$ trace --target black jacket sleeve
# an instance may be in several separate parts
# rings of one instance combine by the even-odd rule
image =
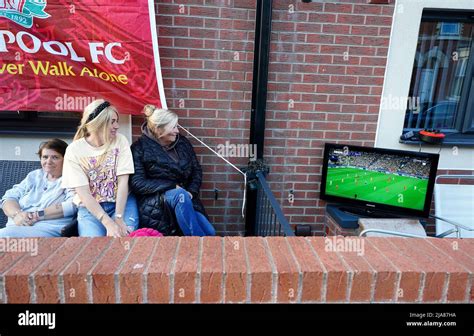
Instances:
[[[198,196],[202,181],[202,169],[193,147],[191,143],[186,138],[186,142],[188,146],[188,150],[191,158],[192,166],[192,173],[190,179],[190,181],[187,190],[192,193],[194,197]]]
[[[137,195],[141,195],[158,193],[162,193],[168,190],[175,188],[175,184],[169,180],[159,179],[148,179],[146,173],[145,168],[142,161],[143,155],[143,147],[137,143],[131,146],[135,172],[132,176],[131,174],[130,183],[130,187],[133,193]]]

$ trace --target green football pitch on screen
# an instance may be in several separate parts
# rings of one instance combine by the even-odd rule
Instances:
[[[326,194],[328,195],[354,199],[370,202],[419,210],[423,210],[428,183],[428,179],[414,178],[416,177],[401,176],[397,174],[377,172],[354,168],[340,168],[328,167],[328,171],[326,185]]]

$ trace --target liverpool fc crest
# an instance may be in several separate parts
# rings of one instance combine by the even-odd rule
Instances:
[[[50,15],[44,11],[47,4],[47,0],[0,0],[0,16],[8,19],[26,28],[31,28],[33,23],[33,18],[35,17],[43,19],[49,17]]]

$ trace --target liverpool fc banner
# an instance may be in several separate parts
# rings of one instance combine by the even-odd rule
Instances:
[[[121,113],[138,114],[145,103],[166,107],[160,69],[153,0],[129,0],[123,1],[101,0],[82,0],[78,1],[54,0],[0,0],[0,111],[81,111],[84,104],[77,102],[91,101],[97,98],[105,98],[118,107]]]

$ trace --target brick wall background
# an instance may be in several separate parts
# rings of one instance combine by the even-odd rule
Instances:
[[[227,141],[233,144],[248,144],[249,132],[255,20],[256,1],[231,0],[199,1],[156,1],[157,24],[162,71],[168,107],[177,112],[180,117],[180,123],[216,151],[219,144],[223,144]],[[195,140],[191,140],[203,166],[203,183],[201,189],[201,198],[219,234],[230,235],[244,234],[244,221],[241,214],[243,191],[243,176]],[[141,133],[139,125],[143,122],[143,117],[132,117],[134,138]],[[239,167],[244,167],[248,164],[246,158],[230,158],[231,162]],[[214,201],[214,191],[217,187],[219,191],[219,199]]]
[[[322,235],[324,219],[324,202],[319,200],[319,194],[322,152],[325,141],[367,146],[373,146],[374,142],[387,56],[394,4],[387,1],[347,0],[342,1],[303,3],[299,1],[273,0],[273,11],[264,158],[270,167],[269,183],[286,216],[291,224],[310,224],[315,235]],[[156,2],[157,23],[162,71],[168,106],[180,115],[180,123],[215,150],[219,144],[247,144],[249,136],[256,0],[161,0]],[[245,222],[241,216],[243,181],[242,176],[196,141],[191,140],[201,161],[204,173],[201,197],[219,235],[243,235]],[[133,138],[139,137],[142,117],[133,116]],[[239,167],[246,167],[247,159],[234,157],[228,159]],[[294,201],[291,205],[288,199],[290,190],[294,190]],[[219,189],[219,200],[214,200],[214,189]]]
[[[323,234],[324,202],[319,200],[319,192],[324,142],[338,142],[373,147],[386,61],[393,10],[393,5],[366,5],[367,1],[356,1],[313,3],[296,2],[293,11],[286,1],[275,1],[274,8],[270,65],[270,75],[266,148],[265,154],[271,166],[270,180],[272,189],[284,206],[283,210],[292,224],[312,224],[314,234]],[[294,190],[295,199],[293,205],[287,200],[290,189]]]

